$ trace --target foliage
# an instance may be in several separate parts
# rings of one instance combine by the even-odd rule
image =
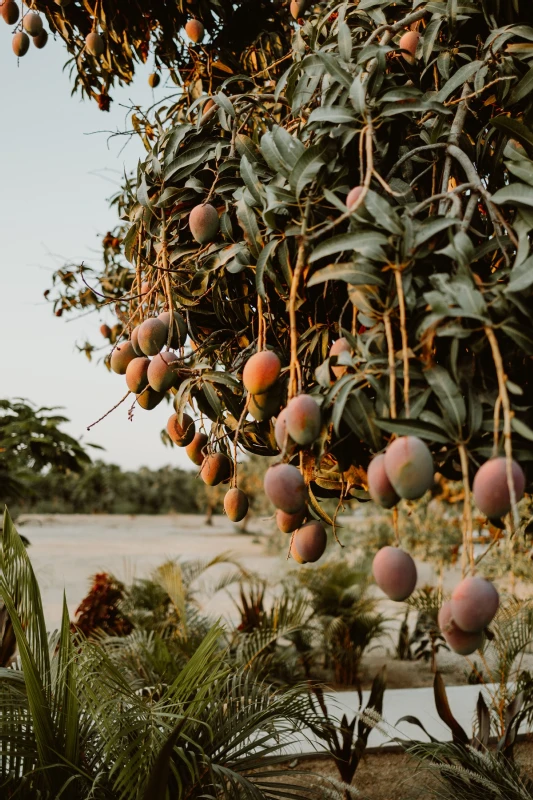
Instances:
[[[176,399],[179,410],[190,404],[212,421],[211,446],[228,450],[235,434],[242,449],[262,455],[276,453],[271,426],[246,419],[237,432],[245,401],[240,380],[244,361],[259,345],[278,349],[286,366],[283,392],[311,391],[321,402],[324,426],[313,452],[302,451],[302,468],[314,497],[365,498],[365,467],[392,434],[413,433],[429,441],[437,470],[447,478],[468,481],[479,464],[505,444],[526,468],[532,456],[533,423],[528,361],[533,351],[533,333],[527,300],[532,292],[530,250],[533,135],[530,67],[533,14],[529,0],[476,0],[458,10],[457,3],[377,0],[371,3],[315,5],[293,31],[291,51],[282,41],[288,67],[274,88],[263,72],[228,78],[214,93],[206,82],[191,101],[192,76],[185,79],[184,91],[174,104],[157,110],[144,125],[153,137],[146,158],[115,200],[124,223],[116,251],[97,280],[105,298],[88,294],[79,274],[70,275],[66,293],[52,295],[56,310],[114,303],[125,333],[147,313],[172,305],[184,311],[194,349],[182,355],[186,373]],[[198,248],[186,226],[190,208],[208,199],[220,213],[221,233],[214,243]],[[355,355],[346,357],[347,373],[332,384],[328,356],[331,341],[340,335],[347,337]],[[399,50],[399,38],[410,27],[422,34],[415,58]],[[348,210],[344,202],[349,187],[364,186],[357,205]],[[149,297],[138,300],[143,279],[150,283]],[[199,106],[212,95],[215,105],[203,114]],[[278,24],[287,25],[284,8]]]
[[[28,402],[20,399],[14,400],[0,399],[0,502],[5,503],[14,500],[19,501],[24,496],[31,496],[35,485],[41,478],[44,470],[50,469],[49,475],[77,474],[90,463],[90,458],[81,443],[59,429],[69,419],[57,413],[57,408],[39,408]]]
[[[517,695],[510,705],[502,707],[505,722],[503,732],[493,753],[488,750],[491,729],[490,712],[480,691],[476,710],[477,730],[471,741],[452,713],[441,676],[437,672],[434,683],[435,705],[440,718],[450,728],[452,735],[452,744],[441,743],[429,736],[431,743],[419,743],[407,748],[409,753],[424,761],[441,778],[436,793],[440,797],[465,797],[492,800],[503,797],[507,800],[515,800],[529,798],[533,789],[533,783],[513,761],[513,749],[520,724],[526,712],[523,694]],[[406,717],[402,719],[424,729],[420,722],[414,717]]]
[[[333,759],[342,781],[346,784],[350,785],[361,760],[364,756],[370,734],[372,730],[381,719],[383,708],[383,697],[386,685],[386,673],[384,667],[382,672],[374,678],[367,706],[356,714],[350,722],[344,714],[340,720],[332,718],[329,713],[321,690],[315,688],[315,696],[323,716],[323,723],[315,729],[315,733],[326,743],[327,748]],[[344,795],[347,800],[351,795],[347,788]]]
[[[191,102],[202,92],[202,82],[214,91],[228,75],[262,70],[282,55],[289,39],[288,8],[280,2],[269,0],[240,0],[236,3],[226,0],[179,0],[176,4],[160,0],[124,4],[103,0],[95,5],[88,3],[56,3],[52,0],[35,0],[31,7],[45,13],[51,30],[64,41],[72,58],[67,62],[74,79],[74,88],[97,100],[101,109],[109,110],[109,89],[116,82],[129,84],[134,76],[136,64],[152,60],[156,71],[166,67],[176,88],[188,91]],[[193,47],[182,27],[192,16],[203,21],[209,40],[201,47]],[[93,57],[85,47],[85,38],[93,30],[99,30],[105,41],[105,51],[101,58]]]
[[[18,501],[18,507],[26,512],[43,513],[106,513],[139,514],[199,513],[205,510],[206,494],[201,484],[195,480],[194,472],[168,466],[153,470],[143,467],[136,471],[124,471],[118,466],[97,460],[78,473],[58,473],[54,470],[35,477],[32,484],[33,494]],[[218,503],[215,508],[220,511]]]
[[[125,798],[199,797],[203,796],[273,798],[287,796],[283,770],[266,771],[268,767],[281,764],[288,757],[282,755],[285,744],[307,717],[307,699],[300,689],[274,692],[251,675],[229,669],[224,650],[220,648],[221,631],[217,625],[211,629],[187,664],[158,695],[136,691],[106,653],[104,649],[71,632],[65,603],[61,630],[49,640],[46,633],[39,590],[27,553],[6,511],[0,551],[0,594],[8,611],[16,635],[22,671],[0,669],[0,776],[3,795],[11,796],[18,788],[21,797]],[[292,797],[310,796],[295,777],[291,787]]]
[[[311,621],[316,630],[315,645],[317,652],[325,655],[327,663],[332,663],[335,682],[339,684],[358,685],[361,659],[371,643],[385,632],[387,619],[377,611],[377,600],[368,594],[369,568],[366,562],[351,564],[346,560],[332,559],[312,569],[299,570],[293,574],[293,580],[303,589],[312,612]]]
[[[101,631],[109,635],[120,636],[130,633],[132,629],[132,624],[124,615],[119,607],[124,597],[124,584],[107,573],[99,573],[93,576],[91,586],[88,594],[82,601],[76,611],[75,627],[87,638],[97,631]]]

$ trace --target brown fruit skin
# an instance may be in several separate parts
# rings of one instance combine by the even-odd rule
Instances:
[[[196,434],[195,424],[193,420],[188,414],[184,413],[182,417],[182,424],[178,424],[178,418],[177,414],[172,414],[167,423],[167,431],[174,444],[180,447],[188,447],[194,440],[196,436],[203,436],[203,434]]]
[[[249,412],[255,420],[260,422],[269,419],[276,414],[279,410],[281,399],[281,387],[275,386],[268,391],[264,393],[256,395],[250,395],[250,399],[248,407]]]
[[[320,522],[314,520],[301,527],[295,534],[291,550],[291,554],[294,550],[305,563],[312,563],[318,561],[322,556],[326,548],[327,542],[327,536],[325,528]]]
[[[112,332],[110,327],[106,324],[102,324],[100,327],[100,332],[103,337],[109,340],[111,337]]]
[[[43,25],[41,17],[37,13],[33,12],[29,12],[24,16],[23,21],[23,29],[27,32],[29,36],[35,37],[39,35],[43,29]]]
[[[178,311],[173,311],[173,324],[170,345],[171,349],[177,349],[185,344],[188,332],[186,323],[182,315]],[[165,326],[167,334],[165,340],[165,344],[168,340],[168,330],[171,319],[169,311],[166,311],[159,314],[158,318]]]
[[[202,41],[204,34],[204,26],[201,21],[195,19],[191,19],[185,24],[184,28],[187,35],[192,42],[196,44]]]
[[[386,546],[380,549],[374,559],[372,567],[373,574],[377,584],[390,599],[399,602],[406,600],[415,589],[417,580],[417,572],[415,563],[409,554],[397,547]]]
[[[203,245],[210,243],[216,238],[219,230],[219,218],[217,210],[210,204],[206,203],[195,206],[191,211],[189,215],[189,227],[192,235],[196,242]]]
[[[224,509],[229,519],[233,522],[240,522],[246,517],[249,507],[249,501],[247,495],[241,490],[237,488],[231,488],[226,494],[224,498]]]
[[[287,533],[291,533],[298,529],[302,525],[307,513],[307,508],[303,507],[300,511],[293,514],[289,514],[279,509],[276,512],[276,523],[280,531]]]
[[[158,354],[166,343],[167,329],[163,322],[156,318],[148,318],[139,327],[137,337],[138,345],[144,355],[153,356]]]
[[[356,186],[351,189],[347,196],[346,201],[346,205],[350,210],[355,204],[361,195],[363,191],[363,186]]]
[[[420,37],[420,33],[416,31],[408,31],[402,35],[399,42],[399,46],[402,50],[409,51],[406,53],[402,53],[402,58],[412,65],[415,61],[415,55]]]
[[[148,370],[148,381],[150,385],[155,391],[162,392],[168,391],[171,387],[176,386],[179,381],[178,373],[176,368],[171,365],[178,361],[177,355],[166,350],[166,352],[156,354],[151,361]]]
[[[411,436],[404,436],[392,441],[385,452],[384,463],[387,476],[396,493],[402,498],[411,500],[420,498],[434,483],[434,467],[431,453],[423,441],[417,437]]]
[[[47,31],[43,28],[37,36],[33,37],[33,41],[34,45],[37,49],[43,49],[46,45],[48,41],[48,35]]]
[[[275,440],[281,452],[289,442],[287,430],[287,410],[285,407],[279,414],[276,420],[274,434]]]
[[[131,333],[130,340],[132,345],[135,352],[138,356],[144,356],[143,352],[140,347],[138,341],[139,326],[136,326]]]
[[[166,393],[155,392],[149,385],[144,391],[137,396],[137,402],[140,407],[146,410],[153,410],[164,398]]]
[[[439,627],[446,641],[453,651],[460,655],[466,656],[472,654],[481,647],[483,640],[483,633],[469,633],[461,630],[456,624],[454,620],[450,601],[445,601],[442,605],[438,615],[438,621]]]
[[[231,475],[231,461],[224,453],[216,453],[208,454],[203,461],[200,472],[200,476],[206,485],[212,486],[217,485],[229,479]]]
[[[208,436],[203,433],[196,433],[191,443],[186,446],[186,452],[191,461],[198,466],[201,466],[205,458],[205,457],[202,451],[208,443]]]
[[[476,473],[473,483],[473,498],[480,511],[490,518],[499,518],[505,516],[511,509],[511,502],[507,478],[506,458],[498,457],[485,462]],[[523,496],[525,485],[525,476],[519,464],[513,460],[512,465],[513,480],[517,503]]]
[[[30,44],[30,39],[25,32],[18,32],[13,36],[12,41],[12,47],[14,54],[18,57],[23,57],[28,51]]]
[[[461,630],[467,633],[478,633],[483,631],[490,623],[494,617],[499,607],[499,594],[491,582],[479,576],[464,578],[454,589],[451,599],[451,610],[454,622]]]
[[[345,337],[341,337],[330,346],[329,357],[341,355],[339,354],[345,352],[351,353],[351,349],[350,345]],[[336,365],[330,367],[337,379],[341,378],[347,371],[348,367],[343,365]]]
[[[156,88],[160,83],[160,75],[157,73],[151,73],[148,78],[148,83],[151,88]]]
[[[396,505],[400,499],[394,490],[387,476],[385,469],[385,458],[383,454],[379,454],[370,461],[367,472],[368,490],[371,497],[374,502],[381,507],[389,509]]]
[[[292,440],[302,446],[307,446],[313,443],[318,438],[321,428],[321,415],[320,408],[312,396],[305,394],[301,394],[291,400],[287,407],[286,425],[288,433]]]
[[[305,506],[307,492],[304,478],[297,468],[287,463],[270,466],[265,475],[264,482],[265,493],[275,507],[289,514],[294,514],[302,510]]]
[[[85,46],[87,51],[92,55],[96,57],[100,56],[104,53],[105,47],[105,43],[103,38],[97,32],[93,31],[86,36],[85,42]]]
[[[130,341],[126,341],[116,345],[111,355],[110,364],[112,371],[118,374],[124,375],[126,372],[128,364],[137,356]]]
[[[126,383],[130,391],[136,394],[140,394],[148,385],[148,371],[150,363],[149,359],[145,357],[135,357],[128,365],[126,371]]]
[[[281,362],[278,356],[272,351],[266,350],[253,354],[247,361],[244,367],[242,380],[245,388],[251,395],[259,395],[265,393],[274,386],[278,379],[281,371]]]
[[[14,0],[9,0],[3,3],[0,9],[0,12],[4,21],[9,25],[14,25],[18,21],[19,17],[19,8],[17,4]]]

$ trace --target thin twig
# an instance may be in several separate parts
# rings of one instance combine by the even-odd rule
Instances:
[[[117,402],[114,406],[98,419],[87,427],[87,430],[89,430],[100,422],[104,419],[123,403],[132,392],[128,391],[121,400]]]

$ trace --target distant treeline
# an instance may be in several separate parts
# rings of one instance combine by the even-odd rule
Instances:
[[[197,479],[195,472],[167,466],[156,470],[142,468],[137,471],[123,471],[119,466],[96,461],[86,466],[80,473],[59,473],[53,470],[43,474],[36,474],[28,483],[25,495],[16,502],[18,513],[108,513],[135,514],[206,513],[213,499],[208,498],[203,483]]]

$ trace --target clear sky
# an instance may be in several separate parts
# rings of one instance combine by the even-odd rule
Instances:
[[[98,331],[101,322],[113,320],[93,314],[77,321],[54,318],[51,305],[44,301],[43,292],[49,286],[53,270],[64,261],[98,264],[100,244],[98,237],[116,224],[115,213],[108,209],[107,198],[113,193],[125,167],[135,167],[143,147],[133,140],[121,154],[124,138],[117,138],[108,143],[108,135],[95,131],[124,129],[125,107],[132,101],[145,106],[169,93],[163,84],[153,92],[146,83],[150,67],[141,67],[133,86],[114,89],[110,114],[99,111],[95,102],[72,96],[69,74],[62,71],[68,55],[61,41],[50,38],[45,50],[31,49],[19,64],[11,49],[11,28],[0,19],[0,293],[0,397],[25,397],[40,405],[63,406],[71,421],[67,431],[77,438],[105,446],[102,458],[130,469],[168,464],[191,467],[183,450],[163,447],[159,434],[171,411],[165,403],[150,412],[137,409],[133,422],[128,421],[126,403],[88,434],[85,428],[119,400],[125,392],[124,377],[110,374],[97,358],[90,364],[74,345],[88,338],[94,343],[105,343]]]

